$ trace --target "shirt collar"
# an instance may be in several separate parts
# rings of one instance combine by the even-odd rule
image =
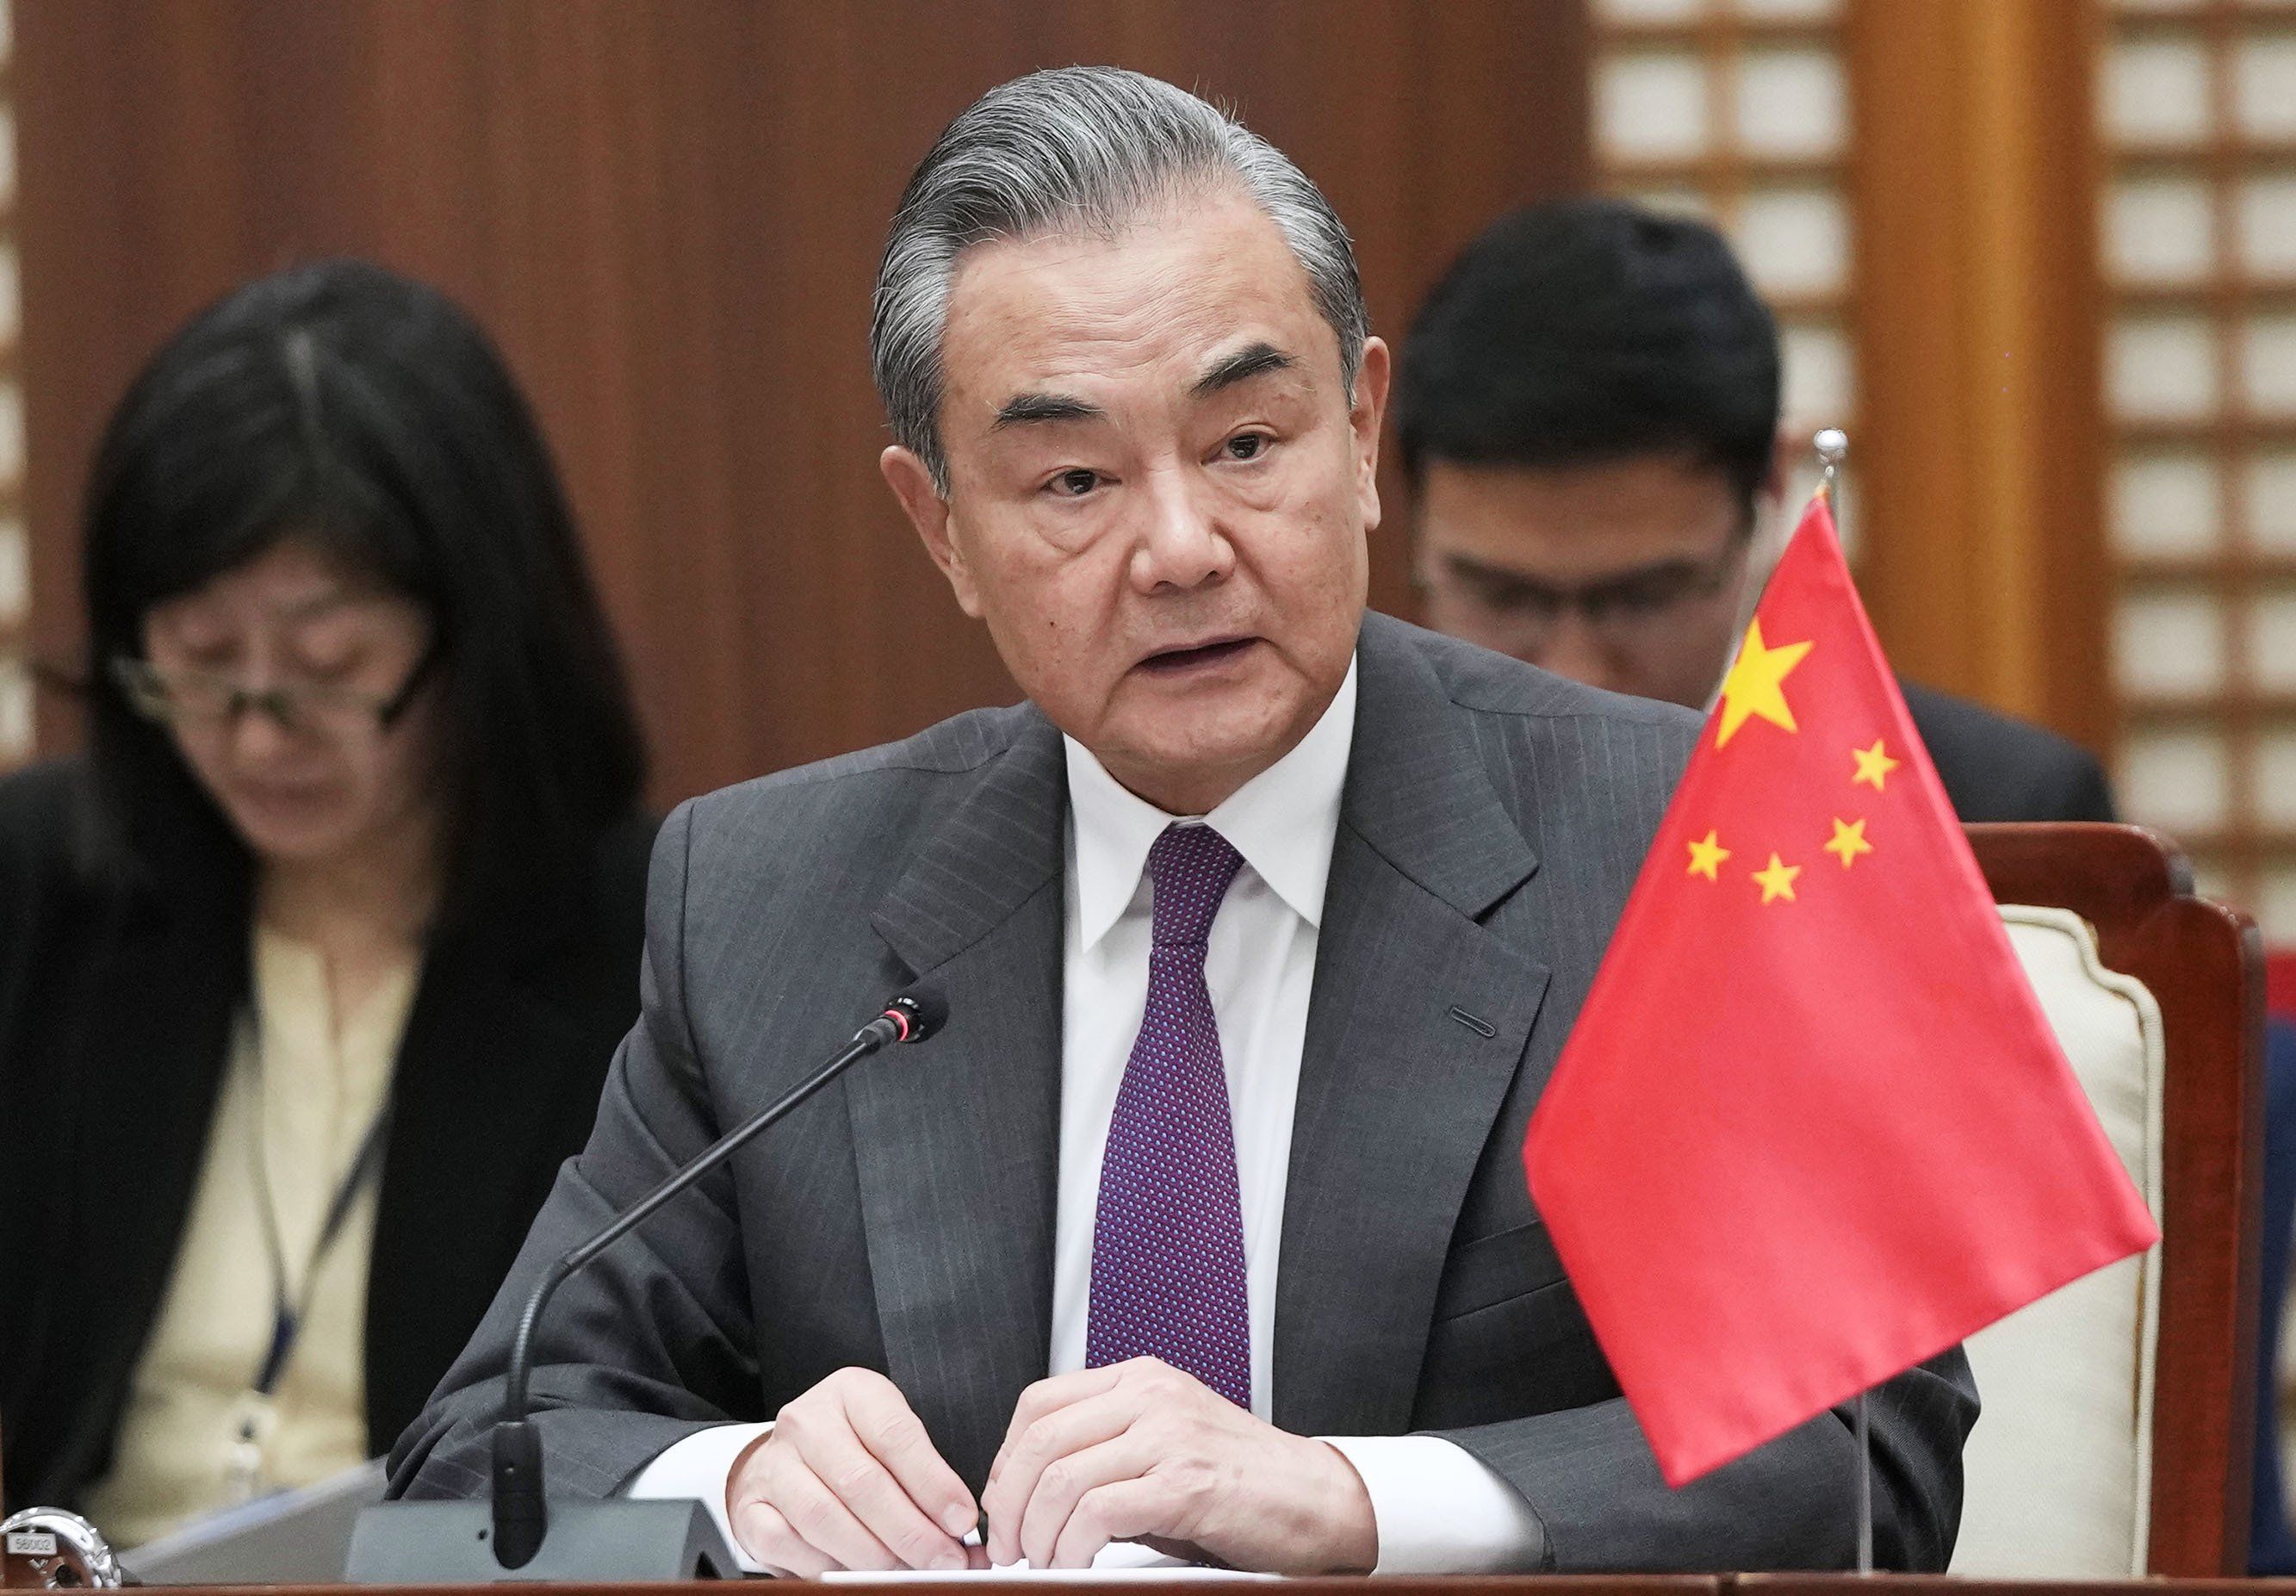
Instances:
[[[1320,920],[1354,731],[1357,670],[1353,660],[1334,698],[1304,737],[1277,762],[1249,782],[1201,819],[1218,829],[1284,903],[1313,926]],[[1089,950],[1116,924],[1137,892],[1150,847],[1176,819],[1124,788],[1081,744],[1063,734],[1081,945]]]

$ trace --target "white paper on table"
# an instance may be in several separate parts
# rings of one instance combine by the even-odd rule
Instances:
[[[984,1569],[873,1571],[832,1571],[822,1575],[824,1580],[881,1583],[912,1581],[957,1581],[984,1579],[1038,1579],[1122,1583],[1198,1580],[1273,1580],[1280,1575],[1242,1572],[1212,1567],[1168,1556],[1137,1543],[1118,1542],[1103,1546],[1088,1569],[1037,1569],[1024,1561]],[[980,1544],[977,1531],[964,1537],[968,1547]]]

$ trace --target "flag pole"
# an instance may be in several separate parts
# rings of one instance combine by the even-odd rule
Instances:
[[[1822,486],[1827,496],[1837,527],[1841,520],[1838,481],[1839,467],[1846,456],[1849,445],[1846,433],[1839,428],[1826,428],[1814,434],[1813,447],[1820,461],[1822,471]]]
[[[1855,1441],[1858,1461],[1857,1479],[1857,1570],[1861,1575],[1874,1573],[1873,1542],[1872,1461],[1867,1393],[1861,1391],[1853,1402]],[[1849,448],[1845,432],[1838,428],[1826,428],[1816,433],[1812,443],[1822,466],[1822,489],[1838,528],[1842,514],[1838,472]]]

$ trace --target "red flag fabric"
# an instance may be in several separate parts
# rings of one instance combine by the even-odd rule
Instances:
[[[1855,593],[1823,497],[1813,502],[1766,590],[1529,1129],[1524,1151],[1531,1191],[1594,1329],[1670,1484],[1679,1485],[1929,1357],[2070,1280],[2152,1244],[2158,1234],[2047,1025]]]

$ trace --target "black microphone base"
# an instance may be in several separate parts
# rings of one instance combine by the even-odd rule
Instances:
[[[548,1505],[548,1529],[534,1558],[514,1570],[498,1564],[493,1548],[492,1503],[486,1500],[386,1502],[365,1510],[353,1530],[345,1577],[353,1584],[480,1584],[502,1581],[542,1581],[578,1583],[655,1582],[742,1577],[739,1562],[704,1507],[694,1499],[553,1499]]]

